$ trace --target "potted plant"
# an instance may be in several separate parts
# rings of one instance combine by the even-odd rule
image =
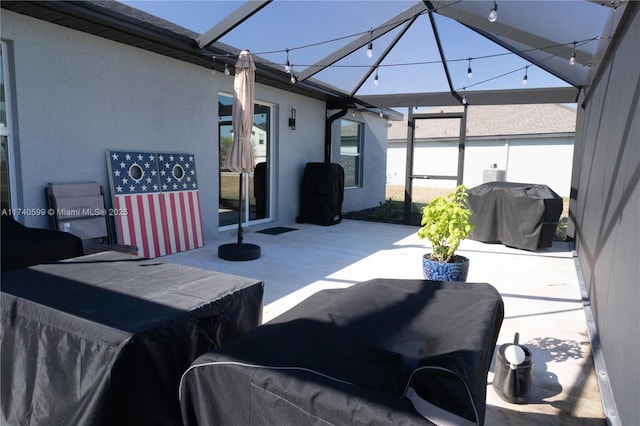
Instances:
[[[438,197],[422,208],[422,215],[421,226],[417,233],[420,239],[428,239],[431,244],[432,252],[423,256],[423,271],[426,279],[441,281],[466,281],[469,264],[469,259],[463,256],[457,255],[455,253],[463,239],[467,238],[473,229],[470,219],[472,214],[467,205],[468,194],[465,185],[459,185],[453,192],[444,197]]]

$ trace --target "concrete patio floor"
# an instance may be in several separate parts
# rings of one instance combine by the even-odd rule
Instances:
[[[593,362],[574,259],[568,243],[555,242],[553,247],[531,252],[469,240],[464,240],[458,252],[471,260],[468,282],[486,282],[492,284],[502,295],[505,305],[505,315],[497,345],[512,342],[515,332],[519,333],[521,343],[531,349],[533,361],[532,387],[528,404],[511,404],[500,399],[491,386],[494,368],[492,363],[487,383],[487,408],[485,425],[607,425]],[[310,224],[291,224],[285,225],[296,230],[276,235],[245,231],[244,242],[260,245],[262,252],[260,259],[243,262],[231,262],[217,258],[217,246],[236,240],[235,231],[224,234],[221,239],[207,242],[204,248],[162,257],[163,261],[172,262],[260,279],[265,282],[265,304],[263,320],[268,321],[317,291],[327,288],[345,287],[374,278],[422,278],[421,256],[428,251],[428,242],[419,240],[416,233],[418,227],[349,220],[345,220],[339,224],[327,227]]]

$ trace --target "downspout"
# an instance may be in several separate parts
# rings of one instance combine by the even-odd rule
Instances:
[[[333,122],[347,114],[349,108],[344,108],[336,113],[328,117],[327,116],[325,127],[325,151],[324,162],[327,164],[331,163],[332,130],[332,126]]]

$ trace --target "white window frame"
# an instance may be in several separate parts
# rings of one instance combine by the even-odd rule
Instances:
[[[2,74],[5,96],[6,126],[0,126],[0,136],[6,137],[7,141],[7,162],[9,181],[9,207],[14,208],[17,206],[17,192],[16,183],[14,145],[13,118],[12,110],[13,104],[13,91],[11,85],[11,67],[9,53],[8,42],[4,40],[0,40],[0,46],[2,58]]]
[[[358,121],[341,118],[340,122],[340,157],[345,156],[350,156],[358,158],[358,170],[356,171],[357,175],[357,180],[356,185],[352,186],[347,186],[345,182],[345,189],[356,188],[363,188],[363,170],[364,166],[363,159],[364,134],[365,128],[364,123]],[[355,124],[357,128],[357,153],[342,152],[342,122],[347,122]]]

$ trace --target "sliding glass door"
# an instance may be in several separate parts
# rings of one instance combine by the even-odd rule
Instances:
[[[242,225],[267,221],[271,218],[270,200],[271,188],[270,169],[270,159],[272,124],[272,106],[258,102],[254,103],[254,118],[252,132],[252,144],[257,167],[253,173],[242,175],[242,182],[240,182],[240,175],[225,168],[226,155],[233,141],[232,116],[232,95],[220,94],[218,98],[219,120],[219,222],[220,228],[231,227],[238,224],[238,213],[239,207],[242,202]],[[242,185],[242,201],[239,195],[240,185]]]

